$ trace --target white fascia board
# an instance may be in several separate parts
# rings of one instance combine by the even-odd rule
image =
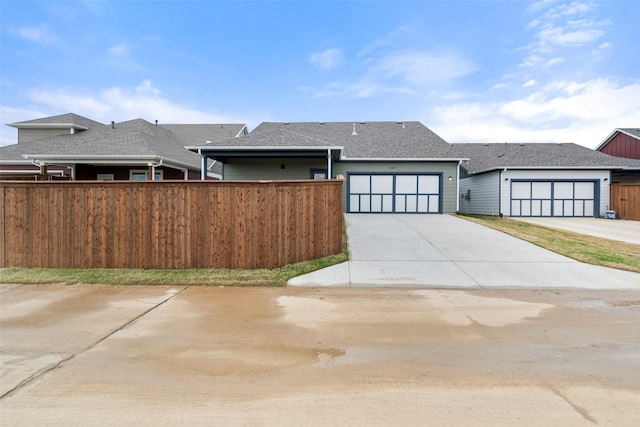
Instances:
[[[344,147],[336,146],[229,146],[201,145],[199,146],[185,146],[186,150],[199,151],[204,151],[207,149],[225,151],[289,151],[296,150],[313,151],[324,150],[342,150]]]
[[[472,175],[475,175],[488,172],[499,170],[507,171],[508,170],[604,170],[625,169],[630,168],[626,166],[520,166],[516,167],[510,166],[500,166],[473,172]]]
[[[343,157],[339,160],[344,161],[359,161],[365,162],[369,161],[378,162],[415,162],[428,161],[432,162],[436,161],[445,162],[457,162],[465,160],[469,160],[469,158],[353,158]]]
[[[115,164],[119,165],[134,164],[149,166],[149,163],[160,163],[164,166],[170,167],[176,169],[187,169],[196,170],[200,167],[189,164],[172,160],[162,157],[151,155],[122,155],[118,156],[94,155],[35,155],[23,154],[24,158],[43,162],[56,163],[67,163],[71,164],[76,163],[105,164]]]
[[[15,124],[16,123],[7,125],[19,129],[35,129],[39,128],[54,129],[68,129],[72,128],[78,130],[86,130],[90,128],[72,123],[31,123]]]
[[[1,160],[0,158],[0,164],[5,164],[24,165],[31,165],[32,163],[31,161],[23,160]]]
[[[616,133],[621,132],[621,130],[620,129],[616,129],[608,135],[594,150],[596,151],[600,151],[600,149],[607,145],[610,140],[614,137]]]
[[[93,162],[116,161],[135,161],[137,160],[146,162],[153,161],[159,161],[161,157],[150,155],[76,155],[34,154],[25,154],[21,155],[26,159],[30,159],[44,161],[64,161],[68,162],[76,160],[84,162],[89,160]]]

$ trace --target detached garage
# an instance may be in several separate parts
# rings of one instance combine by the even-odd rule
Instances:
[[[612,172],[629,168],[629,160],[610,156],[575,144],[504,144],[454,144],[460,154],[470,158],[462,164],[460,187],[460,212],[518,217],[602,217],[606,210],[610,209],[609,194]]]

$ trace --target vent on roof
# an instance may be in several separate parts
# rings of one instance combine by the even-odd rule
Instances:
[[[115,121],[111,121],[111,128],[114,129],[115,129]]]
[[[356,130],[356,123],[353,123],[352,137],[353,136],[357,136],[358,134]]]

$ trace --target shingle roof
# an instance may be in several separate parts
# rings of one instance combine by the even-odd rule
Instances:
[[[160,126],[173,132],[180,140],[184,141],[185,145],[196,145],[205,143],[208,141],[217,141],[236,137],[246,128],[246,124],[160,124]]]
[[[578,168],[582,167],[587,168],[619,169],[627,167],[640,168],[640,161],[616,157],[601,153],[576,144],[568,143],[557,144],[551,143],[530,143],[526,144],[506,143],[483,144],[475,143],[459,143],[451,145],[460,156],[467,157],[471,160],[463,162],[463,167],[470,173],[479,173],[502,168]]]
[[[117,123],[114,128],[74,114],[65,114],[41,119],[31,120],[17,124],[29,124],[74,123],[84,125],[89,129],[72,134],[66,134],[8,146],[0,147],[0,161],[29,163],[22,155],[29,155],[37,157],[76,156],[96,157],[123,156],[159,157],[167,161],[180,163],[193,169],[200,169],[200,156],[185,149],[185,145],[195,140],[205,141],[209,138],[225,137],[230,134],[236,134],[245,126],[240,124],[222,125],[169,125],[157,126],[142,119],[138,119]]]
[[[10,126],[19,128],[25,125],[27,126],[34,125],[60,124],[77,125],[87,128],[106,126],[106,125],[73,113],[67,113],[65,114],[41,118],[8,124]]]
[[[204,147],[218,148],[247,147],[343,147],[342,155],[348,159],[428,159],[439,158],[446,159],[457,158],[450,145],[420,122],[411,121],[407,122],[299,122],[292,123],[276,122],[263,122],[247,136],[205,144]]]

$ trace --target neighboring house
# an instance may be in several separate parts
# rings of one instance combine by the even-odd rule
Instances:
[[[264,122],[246,136],[186,147],[202,155],[204,159],[213,159],[223,164],[223,180],[247,180],[314,179],[345,178],[343,207],[347,212],[374,213],[390,212],[399,213],[449,213],[457,211],[459,165],[464,156],[457,155],[449,144],[419,122],[316,122],[282,123]]]
[[[596,147],[597,151],[614,156],[635,159],[640,159],[640,129],[636,128],[618,128],[613,131],[605,140]],[[640,171],[633,171],[626,170],[622,171],[613,171],[613,182],[630,183],[640,183]]]
[[[610,186],[614,172],[640,172],[640,161],[610,156],[575,144],[545,144],[541,143],[519,144],[496,143],[492,144],[453,144],[459,156],[469,158],[462,165],[460,188],[460,212],[494,215],[516,216],[562,216],[595,217],[602,216],[610,207]]]
[[[139,119],[107,125],[70,113],[61,115],[8,124],[18,130],[18,144],[0,147],[0,178],[46,179],[101,180],[194,179],[221,178],[221,166],[209,161],[203,176],[201,158],[183,147],[209,140],[224,139],[247,134],[245,124],[178,124],[158,125]]]

